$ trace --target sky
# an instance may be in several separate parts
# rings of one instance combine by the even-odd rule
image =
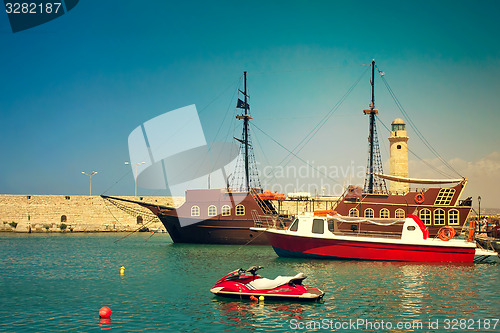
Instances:
[[[499,1],[257,1],[247,2],[221,1],[110,1],[84,0],[62,17],[28,30],[12,33],[6,13],[0,13],[1,62],[0,77],[0,194],[40,194],[85,195],[89,193],[89,178],[80,172],[98,171],[92,179],[92,194],[134,195],[133,169],[123,163],[130,160],[127,137],[133,130],[148,120],[172,110],[195,104],[207,142],[228,141],[241,135],[241,124],[234,120],[237,88],[242,89],[242,73],[247,70],[252,120],[252,139],[262,183],[273,190],[337,193],[349,183],[362,185],[367,158],[368,118],[361,113],[370,103],[369,63],[374,59],[385,80],[420,133],[438,154],[428,149],[413,127],[407,126],[410,151],[410,176],[418,178],[468,178],[469,182],[463,198],[482,196],[481,207],[500,208],[500,140],[498,102],[500,84]],[[375,82],[375,103],[379,111],[377,126],[384,169],[388,174],[388,129],[393,119],[404,118],[378,73]],[[330,111],[332,115],[294,158],[287,156]],[[163,195],[167,193],[138,187],[138,195]],[[447,167],[439,158],[446,161],[454,170]]]

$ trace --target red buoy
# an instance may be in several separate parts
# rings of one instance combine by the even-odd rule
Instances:
[[[110,318],[111,314],[111,309],[109,307],[105,306],[99,310],[99,314],[100,318]]]

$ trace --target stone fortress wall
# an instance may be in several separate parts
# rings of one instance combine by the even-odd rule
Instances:
[[[0,195],[0,231],[33,232],[72,232],[123,231],[134,231],[144,226],[150,229],[164,230],[165,229],[157,217],[152,214],[149,210],[136,204],[120,202],[126,206],[127,212],[115,206],[99,196],[65,195],[5,195]],[[182,204],[183,198],[161,197],[133,197],[121,196],[120,198],[167,206],[173,206],[177,207]]]
[[[95,232],[118,231],[135,231],[144,226],[152,230],[166,231],[164,227],[157,217],[152,214],[148,209],[133,203],[118,202],[125,210],[119,208],[99,196],[67,195],[0,195],[0,231],[30,232]],[[312,211],[316,209],[330,209],[335,199],[320,198],[317,202],[307,201],[283,201],[281,208],[284,213],[295,214]],[[184,201],[184,197],[146,196],[141,197],[127,196],[118,196],[119,198],[164,206],[179,207]]]

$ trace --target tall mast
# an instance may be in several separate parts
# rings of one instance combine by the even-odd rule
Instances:
[[[244,123],[244,137],[245,159],[245,172],[246,186],[248,191],[250,190],[249,173],[249,168],[248,143],[249,145],[248,138],[248,124],[249,120],[248,111],[248,106],[249,108],[247,97],[247,73],[245,70],[244,75],[244,108],[245,112]]]
[[[369,149],[367,171],[364,188],[364,193],[387,193],[387,190],[385,180],[379,178],[375,178],[374,173],[383,173],[379,146],[378,143],[378,137],[376,129],[375,117],[378,113],[378,109],[375,108],[374,84],[375,74],[375,61],[373,58],[371,65],[372,69],[371,82],[371,99],[370,108],[363,110],[364,114],[370,114],[369,127],[369,136],[368,140],[369,144]]]
[[[251,153],[249,147],[251,147],[249,136],[249,120],[253,118],[249,114],[249,108],[247,88],[247,73],[245,70],[244,75],[244,91],[238,90],[244,96],[243,100],[238,99],[237,108],[244,109],[244,113],[236,116],[236,118],[243,121],[243,128],[242,139],[236,139],[243,145],[242,149],[244,168],[244,181],[243,187],[246,191],[250,191],[251,187],[250,163]],[[256,163],[253,159],[251,163]]]
[[[373,154],[374,148],[373,144],[375,119],[375,111],[378,115],[378,111],[375,107],[374,86],[374,74],[375,62],[373,58],[371,68],[372,66],[371,89],[370,119],[369,132],[370,130],[369,137],[369,150],[370,148],[369,155],[370,155],[369,162],[369,172],[370,170],[369,176],[368,193],[373,193]]]

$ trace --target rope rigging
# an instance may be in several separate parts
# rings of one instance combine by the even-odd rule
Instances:
[[[265,132],[254,123],[251,125],[254,127],[282,148],[288,152],[294,157],[298,159],[319,173],[330,179],[337,183],[338,183],[338,181],[330,176],[319,169],[315,167],[287,148],[277,141],[275,139]],[[286,164],[282,166],[286,166]],[[266,177],[269,175],[265,175]]]
[[[395,103],[398,108],[420,139],[429,150],[447,167],[461,177],[464,178],[461,174],[448,163],[427,140],[416,126],[413,121],[409,116],[402,105],[397,98],[394,92],[389,85],[385,77],[385,73],[379,70],[378,66],[377,68],[382,80],[388,91]]]
[[[287,165],[291,160],[291,156],[293,153],[295,157],[310,141],[326,123],[331,117],[340,107],[357,85],[361,80],[365,74],[369,69],[368,67],[359,77],[341,98],[307,135],[296,145],[288,155],[283,158],[279,164],[281,165],[286,159],[290,157],[290,159],[283,165]]]
[[[293,157],[298,159],[316,171],[330,179],[338,183],[338,181],[328,176],[328,175],[311,165],[306,161],[299,157],[298,155],[302,150],[311,140],[327,122],[331,117],[340,107],[347,98],[355,88],[369,69],[370,68],[366,68],[358,78],[341,98],[320,121],[316,124],[296,146],[291,150],[290,150],[277,141],[265,132],[254,123],[251,125],[268,137],[286,151],[289,153],[277,164],[284,167],[290,163]],[[269,173],[263,176],[268,177]]]
[[[440,170],[428,162],[423,159],[412,150],[408,147],[407,148],[408,152],[409,152],[419,160],[429,167],[431,169],[432,169],[443,176],[447,178],[453,178],[451,175],[446,173],[441,170]],[[390,133],[391,131],[383,121],[378,117],[377,118],[378,122]]]

